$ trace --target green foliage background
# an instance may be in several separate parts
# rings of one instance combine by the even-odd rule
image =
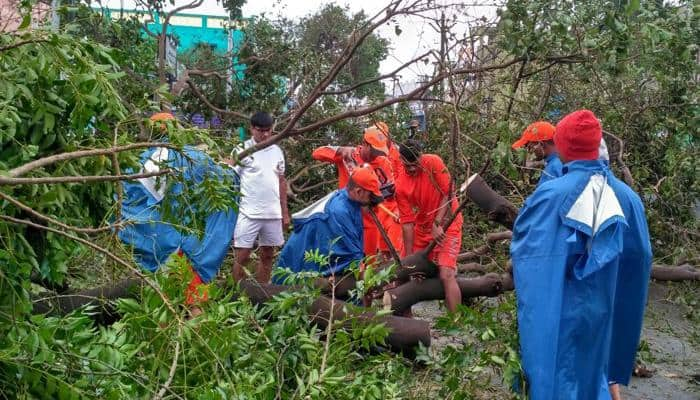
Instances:
[[[166,297],[146,286],[139,302],[127,299],[117,302],[123,318],[111,327],[95,326],[89,315],[100,310],[81,310],[65,317],[32,315],[32,300],[48,294],[36,281],[83,287],[113,281],[129,273],[108,258],[60,234],[40,231],[0,218],[0,398],[144,398],[160,393],[169,398],[508,398],[507,389],[519,373],[512,293],[490,301],[477,301],[452,316],[437,320],[435,328],[445,340],[432,350],[420,350],[417,364],[387,353],[376,354],[388,332],[376,323],[348,332],[336,328],[329,337],[310,324],[306,309],[317,293],[309,287],[258,309],[232,289],[215,289],[202,317],[184,322],[182,290],[188,281],[186,268],[175,259],[169,263],[171,273],[148,276]],[[449,145],[455,107],[439,103],[428,105],[429,129],[423,136],[430,151],[443,155],[458,183],[488,163],[486,181],[519,205],[532,189],[535,176],[523,166],[524,155],[509,148],[525,126],[540,117],[555,121],[568,112],[583,107],[594,110],[607,130],[625,141],[623,157],[647,206],[655,254],[660,262],[698,261],[698,222],[691,209],[698,199],[698,46],[700,9],[692,1],[668,6],[655,1],[632,2],[507,1],[500,11],[498,25],[489,29],[493,63],[524,56],[524,63],[478,76],[455,114],[461,130],[457,149]],[[207,109],[189,90],[174,99],[156,81],[154,40],[144,37],[136,20],[110,22],[84,8],[65,8],[65,24],[56,32],[39,29],[0,34],[0,176],[32,160],[75,150],[123,145],[163,135],[147,123],[147,116],[158,108],[156,98],[171,100],[186,112]],[[252,18],[244,28],[249,44],[238,55],[241,59],[260,56],[228,91],[219,78],[192,78],[218,107],[245,113],[264,108],[276,113],[281,125],[288,116],[288,99],[303,100],[330,65],[352,30],[365,24],[367,17],[332,5],[298,22]],[[316,145],[356,143],[362,128],[375,120],[387,121],[399,143],[407,137],[408,108],[402,105],[361,118],[349,118],[284,142],[293,187],[292,205],[295,209],[335,187],[332,168],[309,169],[311,151]],[[115,214],[116,187],[113,183],[0,185],[1,192],[60,222],[78,227],[107,226]],[[387,56],[388,41],[373,34],[331,86],[340,89],[377,75],[379,63]],[[115,174],[114,162],[108,155],[58,162],[30,172],[28,178]],[[370,103],[383,99],[384,88],[378,83],[315,103],[298,123],[302,126],[347,109],[349,100],[363,98]],[[204,143],[215,158],[226,154],[238,139],[177,125],[168,125],[167,136],[173,145]],[[484,233],[494,229],[475,208],[466,209],[465,248],[478,246]],[[226,65],[204,46],[183,57],[188,67],[204,69]],[[73,232],[128,260],[129,255],[109,230],[93,236]],[[0,199],[0,216],[47,223],[8,201]],[[224,189],[214,182],[193,190],[225,207]],[[507,245],[498,245],[488,262],[496,271],[506,269]],[[137,168],[138,150],[118,154],[121,171]],[[613,168],[620,174],[619,144],[608,136]],[[575,55],[575,62],[550,64],[545,57]],[[225,130],[242,126],[240,118],[226,116]],[[229,6],[232,13],[240,12],[240,0]],[[284,86],[296,86],[286,97]]]

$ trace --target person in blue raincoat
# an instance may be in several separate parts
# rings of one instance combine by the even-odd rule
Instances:
[[[168,176],[141,178],[136,181],[123,183],[124,194],[121,215],[124,226],[118,233],[118,237],[133,249],[134,257],[143,269],[153,272],[157,271],[172,255],[186,257],[192,268],[193,276],[185,294],[187,304],[193,304],[206,299],[205,285],[215,277],[226,255],[235,225],[237,214],[233,209],[213,212],[205,219],[204,233],[200,238],[197,234],[186,233],[180,228],[163,221],[161,210],[162,201],[167,197],[171,208],[187,207],[193,212],[197,204],[182,204],[183,183],[190,185],[199,185],[206,179],[224,179],[225,175],[235,182],[236,176],[232,169],[220,166],[204,153],[188,145],[181,152],[163,147],[152,148],[141,154],[141,173],[156,173],[162,168],[170,168],[183,175],[183,181],[168,185]],[[169,113],[156,114],[158,119],[151,117],[154,121],[175,119]],[[185,227],[191,222],[185,217],[181,224]]]
[[[276,267],[289,269],[294,273],[305,271],[319,272],[323,276],[340,276],[354,263],[360,263],[364,257],[363,236],[363,225],[361,209],[364,206],[378,204],[381,199],[380,183],[376,175],[369,167],[359,167],[353,172],[345,188],[333,192],[306,208],[292,215],[293,231],[281,252]],[[319,258],[312,259],[307,256],[308,252],[317,252],[327,259],[323,261]],[[278,274],[274,281],[279,282],[284,279],[284,274]]]
[[[614,176],[608,167],[598,159],[602,130],[599,122],[591,111],[581,110],[565,116],[557,126],[553,140],[565,164],[563,177],[541,184],[526,201],[515,222],[511,247],[522,360],[530,398],[534,400],[563,399],[610,399],[609,383],[629,384],[640,336],[652,258],[649,236],[642,202],[634,191]]]
[[[536,161],[544,161],[545,166],[540,176],[537,186],[545,182],[562,176],[562,163],[558,155],[553,139],[555,128],[551,123],[544,121],[538,121],[531,124],[524,130],[520,139],[511,145],[513,149],[525,147],[529,153],[533,154]]]

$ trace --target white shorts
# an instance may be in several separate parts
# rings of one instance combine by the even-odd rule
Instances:
[[[284,245],[284,239],[282,227],[282,219],[253,219],[248,217],[241,213],[239,213],[234,233],[233,240],[235,248],[242,248],[249,249],[253,248],[256,238],[258,238],[258,246],[264,246],[276,247]]]

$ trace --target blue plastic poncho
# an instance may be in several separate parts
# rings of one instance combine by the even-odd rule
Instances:
[[[562,176],[563,174],[562,169],[563,165],[557,153],[552,153],[544,159],[545,167],[541,173],[537,186],[539,186],[543,183]]]
[[[343,273],[352,263],[361,261],[364,257],[363,246],[363,227],[360,203],[355,202],[349,198],[347,190],[343,189],[331,193],[322,199],[292,216],[294,230],[282,250],[277,264],[278,268],[289,268],[292,272],[311,271],[319,272],[324,276]],[[320,255],[329,256],[328,265],[320,265],[314,261],[305,261],[305,252],[318,250]]]
[[[638,196],[599,161],[574,161],[564,166],[564,175],[559,179],[542,184],[527,200],[514,225],[511,252],[518,308],[518,319],[523,367],[528,381],[530,398],[534,400],[563,399],[609,399],[608,381],[626,384],[630,377],[640,333],[651,265],[651,251],[643,206]]]
[[[184,234],[171,225],[163,222],[159,207],[165,197],[175,197],[183,192],[183,184],[179,182],[168,187],[164,178],[153,177],[123,183],[124,195],[122,210],[123,221],[132,222],[119,231],[119,237],[123,242],[132,246],[136,260],[146,270],[155,271],[164,263],[173,252],[182,249],[197,273],[205,283],[211,281],[216,275],[227,252],[238,214],[232,209],[213,213],[206,218],[203,238],[201,240],[195,235]],[[198,185],[207,177],[219,180],[224,174],[232,174],[235,179],[233,171],[219,166],[204,153],[191,147],[184,147],[185,158],[182,153],[162,148],[153,148],[141,154],[142,172],[156,171],[163,166],[179,170],[185,182]],[[187,225],[188,221],[183,221],[182,225]],[[191,208],[197,205],[186,204]],[[174,203],[174,207],[181,206]]]

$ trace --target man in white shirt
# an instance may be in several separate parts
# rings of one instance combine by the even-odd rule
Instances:
[[[274,248],[284,244],[283,231],[290,223],[286,198],[285,161],[283,152],[278,145],[272,145],[251,154],[238,162],[235,168],[240,177],[241,199],[239,205],[239,213],[233,237],[235,254],[233,276],[236,282],[246,278],[248,274],[245,267],[250,258],[256,238],[258,239],[259,255],[259,264],[254,275],[258,282],[269,282],[272,268]],[[251,117],[250,124],[252,137],[236,149],[237,154],[270,137],[274,120],[269,113],[257,112]]]

